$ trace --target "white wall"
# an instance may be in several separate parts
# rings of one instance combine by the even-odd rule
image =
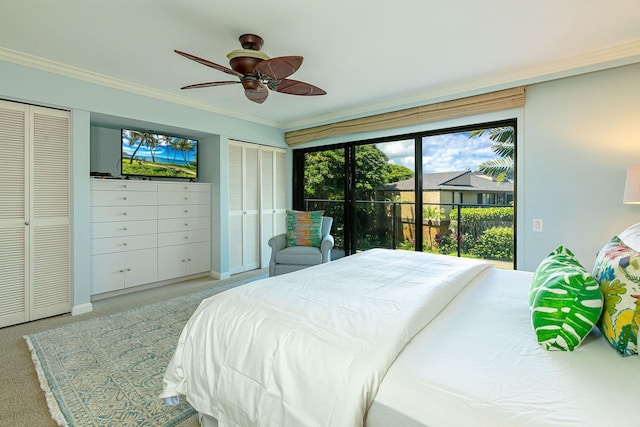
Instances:
[[[614,235],[635,222],[640,222],[640,206],[622,205],[622,195],[626,170],[629,164],[640,162],[640,64],[635,64],[532,85],[527,88],[525,108],[473,116],[405,128],[336,137],[301,145],[300,148],[459,126],[513,118],[518,120],[517,171],[517,269],[533,271],[544,257],[559,245],[563,244],[570,248],[590,271],[598,251]],[[543,233],[533,233],[532,219],[543,219]]]
[[[587,267],[591,268],[597,251],[615,234],[634,222],[640,222],[640,207],[623,205],[621,201],[626,167],[640,161],[640,63],[533,85],[527,89],[525,108],[402,129],[314,142],[313,145],[470,124],[516,117],[518,121],[518,203],[517,232],[518,269],[533,270],[544,256],[560,244],[566,244]],[[87,253],[89,246],[89,196],[88,183],[81,182],[89,171],[89,158],[100,153],[88,150],[90,132],[109,134],[109,130],[91,129],[88,121],[93,113],[97,113],[194,130],[206,136],[204,141],[212,145],[206,160],[220,166],[204,172],[209,181],[220,186],[213,191],[219,195],[212,219],[212,231],[218,240],[212,249],[213,265],[223,277],[228,271],[228,261],[225,257],[228,240],[225,215],[228,197],[225,189],[226,175],[227,142],[229,138],[285,147],[282,130],[133,94],[6,62],[0,60],[0,98],[72,109],[74,230],[74,306],[88,303],[89,285]],[[536,234],[530,230],[533,218],[544,219],[544,231]]]
[[[627,165],[640,162],[640,63],[622,67],[530,86],[527,90],[523,129],[523,146],[519,153],[524,171],[524,179],[518,186],[519,206],[524,209],[524,244],[526,248],[520,265],[525,269],[533,270],[544,256],[561,244],[570,248],[588,269],[592,269],[597,251],[614,235],[635,222],[640,222],[640,207],[621,204]],[[543,233],[532,233],[531,226],[533,218],[544,219]]]
[[[72,116],[71,125],[72,163],[73,273],[73,313],[90,311],[90,220],[89,174],[91,163],[107,167],[112,174],[118,175],[116,163],[119,158],[120,126],[136,126],[137,122],[143,128],[151,125],[154,130],[173,129],[184,129],[212,147],[204,152],[205,161],[200,164],[200,171],[213,186],[225,185],[222,175],[228,173],[226,166],[226,141],[230,138],[279,147],[286,147],[282,130],[272,127],[131,93],[37,69],[0,60],[0,98],[9,100],[70,110]],[[214,276],[228,277],[228,261],[226,253],[228,246],[228,232],[224,228],[228,197],[213,198],[212,225],[212,268],[220,268],[213,271]],[[107,119],[113,127],[93,125],[94,117],[103,120]],[[106,145],[91,146],[92,139],[102,142],[107,141]],[[211,193],[220,195],[220,188],[214,188]]]

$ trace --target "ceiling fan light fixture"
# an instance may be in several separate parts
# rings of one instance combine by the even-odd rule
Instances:
[[[220,86],[237,83],[242,83],[246,97],[251,101],[258,103],[264,102],[268,96],[269,90],[292,95],[309,96],[327,94],[324,90],[305,82],[288,79],[289,75],[295,73],[303,62],[303,56],[285,56],[270,58],[266,53],[259,51],[263,44],[263,39],[257,35],[245,34],[239,37],[242,48],[232,51],[227,54],[229,61],[230,68],[190,54],[177,50],[175,52],[189,59],[217,70],[237,77],[240,81],[221,81],[193,84],[182,87],[181,89],[187,89]]]
[[[237,49],[233,50],[225,56],[230,60],[241,57],[247,57],[254,58],[262,60],[267,60],[271,58],[263,52],[259,51],[244,49]]]

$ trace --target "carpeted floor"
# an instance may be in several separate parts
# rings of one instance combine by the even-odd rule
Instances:
[[[265,275],[265,270],[257,270],[236,275],[227,280],[219,281],[208,278],[202,278],[98,301],[93,303],[94,312],[74,317],[65,315],[0,329],[0,346],[2,354],[0,369],[0,426],[56,426],[49,412],[44,393],[41,389],[29,350],[22,336],[35,334],[54,328],[120,312],[210,288],[227,285],[231,282],[253,278]],[[193,416],[177,424],[178,427],[194,427],[198,425],[197,420]]]

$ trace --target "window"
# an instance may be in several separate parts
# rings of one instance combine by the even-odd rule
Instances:
[[[337,246],[347,255],[375,247],[415,250],[488,259],[512,269],[515,261],[515,120],[510,120],[374,140],[359,141],[333,146],[294,150],[294,209],[324,209],[326,214],[334,217],[334,234]]]

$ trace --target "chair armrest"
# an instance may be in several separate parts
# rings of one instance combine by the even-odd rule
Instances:
[[[322,259],[323,257],[322,263],[326,263],[330,261],[331,261],[331,251],[334,245],[334,237],[331,235],[325,235],[322,240],[320,249],[322,254]]]
[[[272,237],[268,240],[268,244],[272,249],[272,254],[281,250],[287,247],[286,233],[281,233],[283,234],[276,235]]]

